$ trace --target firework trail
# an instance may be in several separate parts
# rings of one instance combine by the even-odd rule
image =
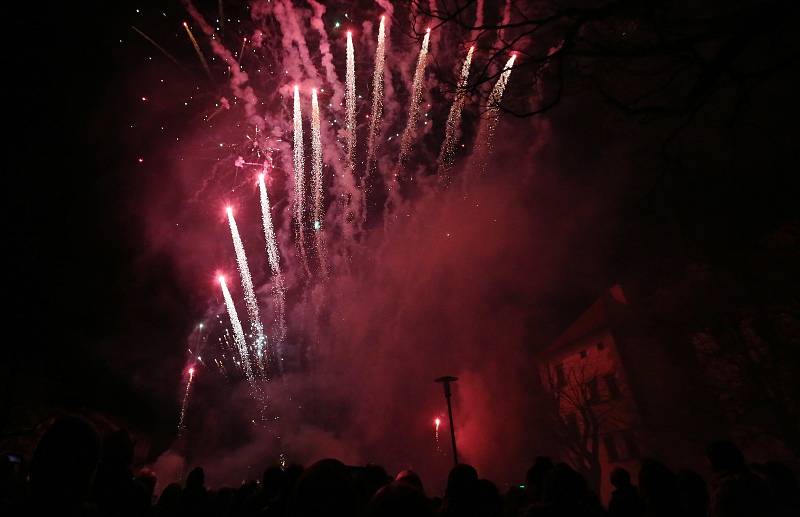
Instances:
[[[479,159],[478,164],[478,170],[480,174],[485,173],[488,166],[488,163],[494,149],[494,136],[499,119],[500,103],[512,70],[516,55],[512,55],[507,62],[488,99],[486,113],[479,126],[477,135],[475,140]]]
[[[397,166],[398,170],[404,166],[416,135],[416,128],[420,104],[422,99],[424,82],[424,72],[426,64],[430,34],[430,27],[424,36],[416,67],[412,85],[412,90],[406,126],[403,133],[400,148],[400,152]]]
[[[277,334],[275,338],[276,344],[277,359],[279,370],[282,374],[283,362],[283,345],[286,334],[285,309],[285,288],[279,260],[279,253],[271,213],[270,203],[265,182],[265,174],[261,173],[259,177],[260,202],[262,214],[262,221],[265,237],[268,261],[273,278],[273,297],[276,309],[277,329]],[[265,173],[268,166],[269,162],[265,162]]]
[[[194,367],[190,367],[188,370],[189,377],[186,386],[181,408],[178,426],[177,431],[178,436],[181,435],[184,428],[184,424],[185,416],[188,405],[189,396],[194,374]]]
[[[435,443],[435,448],[437,452],[440,452],[439,430],[440,429],[441,419],[437,417],[437,418],[434,419],[435,435],[434,433]]]
[[[212,79],[212,77],[210,69],[203,53],[187,22],[183,21],[183,25],[199,59],[209,79]]]
[[[312,88],[312,105],[311,128],[312,158],[313,205],[313,219],[314,229],[317,230],[321,227],[321,216],[323,189],[323,181],[322,172],[323,164],[320,125],[320,117],[317,90]]]
[[[367,145],[366,172],[367,177],[371,174],[374,160],[376,141],[380,127],[380,122],[382,117],[385,57],[385,17],[381,16],[375,57],[373,78],[372,101],[372,107],[370,115],[370,121]],[[366,217],[366,208],[364,211],[364,217]],[[364,203],[366,203],[366,196],[364,196]]]
[[[323,278],[326,276],[327,267],[322,237],[322,225],[324,216],[322,212],[323,192],[323,179],[322,172],[323,164],[318,97],[316,89],[312,89],[312,106],[311,129],[312,151],[312,178],[314,195],[313,196],[313,225],[316,251],[318,256],[320,271]]]
[[[146,40],[150,43],[175,64],[182,68],[184,67],[179,63],[177,59],[168,52],[160,45],[151,38],[146,34],[135,26],[131,25],[131,28]]]
[[[310,274],[305,251],[304,234],[305,193],[303,128],[302,123],[302,117],[299,92],[299,86],[295,84],[294,89],[293,137],[293,155],[295,190],[295,203],[296,235],[301,261],[307,274]]]
[[[347,132],[346,152],[348,168],[354,173],[355,166],[356,126],[355,118],[356,102],[355,77],[355,65],[354,50],[351,31],[347,31],[347,38],[346,63],[346,89],[345,93],[346,115],[345,119]]]
[[[255,355],[257,360],[257,364],[262,375],[264,374],[264,368],[265,348],[267,339],[264,334],[263,327],[260,317],[257,299],[255,293],[244,247],[233,214],[232,208],[227,206],[226,210],[236,256],[237,264],[240,275],[246,307],[250,323],[250,328],[254,341]]]
[[[463,106],[466,99],[466,87],[472,58],[475,46],[471,46],[468,52],[461,69],[461,73],[454,99],[450,110],[446,124],[446,130],[444,143],[442,145],[438,159],[438,171],[440,183],[445,187],[449,182],[449,175],[454,159],[454,154],[459,137],[459,133]]]
[[[234,342],[239,352],[241,359],[241,365],[247,378],[256,393],[257,392],[255,380],[249,358],[244,332],[233,301],[223,276],[219,276],[218,280],[220,284],[231,324],[234,334]]]

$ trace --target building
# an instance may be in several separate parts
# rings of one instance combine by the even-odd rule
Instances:
[[[702,471],[704,446],[717,435],[716,419],[701,396],[697,379],[686,373],[695,371],[691,348],[677,341],[666,343],[647,315],[630,303],[622,286],[616,285],[609,289],[555,339],[538,357],[539,376],[550,405],[554,441],[560,450],[560,456],[587,477],[589,482],[607,502],[611,491],[609,475],[616,466],[628,469],[635,476],[642,458],[653,457],[664,461],[674,468],[690,468]]]

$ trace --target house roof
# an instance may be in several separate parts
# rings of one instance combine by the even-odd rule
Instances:
[[[580,339],[610,326],[613,307],[622,304],[628,304],[621,286],[614,285],[604,293],[572,323],[544,350],[545,354],[551,353]]]

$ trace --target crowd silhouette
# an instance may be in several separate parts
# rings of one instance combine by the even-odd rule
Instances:
[[[652,459],[643,460],[636,475],[620,467],[609,473],[613,491],[606,507],[587,484],[585,478],[565,463],[555,463],[548,457],[538,457],[526,475],[525,485],[515,485],[503,494],[492,481],[481,478],[474,466],[459,464],[450,471],[443,497],[428,493],[421,477],[408,469],[392,477],[380,466],[351,467],[335,459],[324,459],[309,466],[267,467],[260,480],[246,482],[235,488],[208,489],[204,472],[199,466],[188,473],[183,484],[170,483],[156,496],[156,476],[146,469],[135,473],[132,467],[134,444],[126,431],[112,432],[101,440],[91,424],[77,417],[63,417],[54,422],[40,439],[27,469],[19,469],[19,459],[5,455],[0,490],[0,515],[195,517],[318,517],[333,516],[400,517],[409,516],[432,517],[566,517],[767,516],[784,517],[800,515],[797,480],[792,470],[782,463],[748,464],[740,449],[728,441],[714,442],[706,450],[712,477],[707,481],[696,472],[685,470],[674,472],[665,464]]]

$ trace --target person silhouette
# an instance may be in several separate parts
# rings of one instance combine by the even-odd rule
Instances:
[[[30,464],[30,501],[29,508],[33,515],[55,514],[62,515],[80,515],[92,513],[86,501],[99,458],[99,437],[93,426],[81,418],[70,416],[58,418],[47,430],[37,444]]]
[[[614,517],[633,517],[642,515],[644,510],[644,505],[636,487],[631,482],[630,474],[625,468],[617,467],[612,472],[610,476],[611,485],[615,488],[612,492],[608,507],[608,515]]]

